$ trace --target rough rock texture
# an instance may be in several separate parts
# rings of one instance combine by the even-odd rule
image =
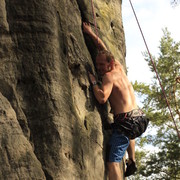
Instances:
[[[108,137],[108,133],[102,129],[104,124],[108,117],[108,105],[98,105],[94,97],[88,80],[87,71],[91,66],[94,72],[93,62],[96,51],[92,42],[82,31],[82,21],[87,20],[93,24],[93,18],[90,0],[0,0],[0,179],[46,179],[69,180],[75,179],[90,180],[101,180],[106,179],[105,148]],[[121,14],[121,0],[94,0],[99,35],[103,40],[107,46],[121,62],[125,66],[124,62],[125,54],[125,45]]]

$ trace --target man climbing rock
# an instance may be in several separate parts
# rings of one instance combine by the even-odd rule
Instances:
[[[84,32],[90,36],[93,40],[95,44],[99,51],[99,52],[96,58],[96,67],[99,74],[102,78],[102,82],[101,87],[98,85],[95,76],[89,72],[90,83],[91,82],[93,86],[93,91],[96,98],[100,104],[104,104],[108,99],[114,116],[114,122],[112,125],[113,132],[109,143],[108,158],[108,172],[110,180],[120,180],[120,172],[119,163],[122,159],[127,149],[128,153],[129,159],[127,163],[127,169],[126,167],[125,177],[132,175],[137,169],[135,163],[135,142],[134,138],[137,137],[136,132],[130,136],[132,129],[132,125],[129,129],[128,124],[133,119],[141,120],[144,116],[142,112],[138,107],[136,103],[134,92],[133,88],[126,75],[121,64],[117,61],[116,61],[111,53],[107,51],[107,49],[105,45],[92,30],[90,24],[83,22],[83,28]],[[144,126],[141,131],[145,131],[147,124],[145,128]],[[123,129],[127,127],[127,132]],[[122,124],[125,122],[126,124]]]

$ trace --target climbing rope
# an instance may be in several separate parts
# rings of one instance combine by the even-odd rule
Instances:
[[[160,79],[158,73],[154,62],[151,55],[146,41],[144,35],[142,31],[142,29],[139,23],[136,13],[132,4],[131,0],[129,0],[130,4],[134,14],[136,20],[140,31],[145,44],[147,50],[152,64],[155,72],[156,74],[156,76],[158,80],[164,96],[166,102],[170,113],[172,119],[176,130],[177,132],[178,137],[180,140],[180,134],[175,121],[174,117],[172,113],[171,108],[166,95]]]
[[[98,45],[99,43],[99,36],[97,27],[96,18],[94,7],[94,5],[93,0],[91,0],[91,6],[92,10],[93,18],[95,29],[96,34],[98,38],[97,41]]]
[[[96,17],[95,13],[93,0],[91,0],[91,4],[92,10],[93,18],[95,29],[96,35],[99,37],[97,28]]]

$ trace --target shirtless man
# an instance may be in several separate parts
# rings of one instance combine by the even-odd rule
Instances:
[[[127,112],[131,112],[136,109],[138,109],[136,102],[133,88],[126,75],[121,64],[117,61],[115,61],[113,55],[107,51],[107,49],[101,39],[99,39],[93,31],[88,23],[83,23],[84,32],[88,34],[93,40],[97,48],[100,50],[96,58],[96,67],[98,72],[102,77],[102,84],[100,88],[98,85],[95,76],[89,72],[89,77],[91,82],[93,86],[93,91],[96,98],[100,104],[104,104],[108,99],[114,115],[114,119],[118,118],[119,115],[123,115]],[[120,180],[120,172],[119,163],[122,159],[127,149],[129,158],[127,168],[125,175],[128,176],[134,173],[137,169],[135,165],[135,140],[131,140],[126,136],[120,133],[116,130],[113,130],[112,136],[110,140],[110,152],[108,162],[109,180]]]

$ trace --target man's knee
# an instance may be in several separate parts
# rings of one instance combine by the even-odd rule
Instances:
[[[108,162],[107,165],[108,165],[108,169],[110,172],[119,171],[119,167],[120,169],[119,164],[118,162]]]
[[[108,162],[108,168],[109,180],[121,180],[121,175],[120,170],[119,163],[115,162]]]

